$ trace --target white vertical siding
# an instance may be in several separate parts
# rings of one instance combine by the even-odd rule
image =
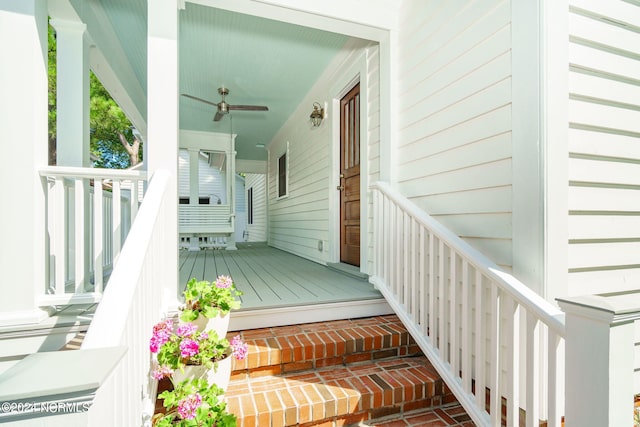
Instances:
[[[252,242],[267,242],[267,219],[266,196],[266,174],[246,174],[245,184],[246,190],[253,187],[253,224],[247,224],[248,236],[247,241]]]
[[[395,166],[398,187],[401,192],[500,265],[508,267],[512,264],[512,241],[511,218],[512,214],[511,61],[511,2],[498,0],[452,2],[443,0],[406,2],[400,20],[398,71],[398,125],[399,131]]]
[[[640,7],[637,3],[620,0],[571,0],[569,12],[569,151],[568,155],[569,175],[569,250],[568,257],[569,279],[568,294],[575,295],[636,289],[640,280],[640,150],[640,19]]]

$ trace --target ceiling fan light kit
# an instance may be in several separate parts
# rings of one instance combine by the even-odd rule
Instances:
[[[248,105],[232,105],[226,102],[225,98],[229,93],[229,89],[223,86],[218,88],[218,92],[222,99],[218,104],[189,94],[180,94],[183,96],[206,104],[215,106],[217,107],[217,111],[213,119],[215,121],[219,121],[231,111],[268,111],[268,106]]]
[[[313,105],[313,110],[310,115],[310,119],[313,126],[314,127],[318,127],[321,125],[322,121],[324,118],[324,109],[318,102],[314,102]]]

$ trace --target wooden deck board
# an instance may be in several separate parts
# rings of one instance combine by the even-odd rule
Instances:
[[[181,288],[192,277],[201,280],[213,281],[219,275],[223,274],[231,276],[237,288],[243,292],[241,310],[246,310],[374,299],[381,299],[381,294],[368,283],[331,270],[324,266],[263,244],[238,244],[238,251],[206,250],[193,252],[185,251],[180,252],[180,272]]]

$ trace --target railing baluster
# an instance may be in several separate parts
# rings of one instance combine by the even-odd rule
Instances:
[[[472,352],[473,344],[471,338],[472,321],[471,302],[471,283],[469,279],[469,266],[467,260],[462,260],[462,291],[461,324],[461,337],[460,341],[461,359],[462,382],[464,390],[468,393],[472,393]]]
[[[94,292],[102,293],[103,287],[103,278],[104,274],[103,267],[103,183],[102,179],[94,179],[94,186],[93,211],[94,216],[93,225],[93,246],[94,274]]]
[[[491,328],[491,341],[490,346],[491,350],[490,369],[490,379],[489,383],[490,391],[490,406],[491,424],[494,426],[502,426],[502,403],[501,398],[502,396],[500,382],[501,371],[500,362],[501,364],[500,352],[502,344],[500,337],[501,314],[500,313],[502,304],[501,302],[502,296],[499,291],[498,287],[492,284],[491,289],[491,320],[490,324]]]
[[[131,180],[131,193],[130,206],[131,212],[131,221],[130,228],[137,214],[139,207],[139,201],[138,203],[139,195],[139,180]]]
[[[412,293],[410,277],[411,272],[410,265],[412,254],[410,227],[410,220],[407,214],[403,212],[402,214],[403,222],[403,250],[405,255],[403,261],[403,273],[402,282],[399,283],[399,287],[402,292],[402,300],[405,307],[410,314],[412,311],[410,305],[410,296]]]
[[[459,357],[459,327],[458,320],[459,316],[458,303],[458,293],[457,254],[452,248],[448,248],[449,256],[449,323],[450,327],[449,336],[449,355],[452,374],[459,377],[460,368]]]
[[[116,263],[121,250],[122,244],[121,233],[122,221],[121,198],[121,181],[114,179],[112,182],[112,210],[113,214],[112,218],[113,224],[112,234],[113,246],[113,263]]]
[[[67,217],[68,213],[66,197],[67,196],[64,182],[64,178],[60,177],[55,179],[54,190],[54,197],[55,211],[54,226],[55,234],[52,245],[54,249],[53,254],[55,261],[55,270],[54,274],[55,280],[55,291],[57,295],[61,295],[65,293],[67,258]]]
[[[517,302],[512,298],[508,298],[508,304],[506,304],[506,315],[508,320],[506,324],[507,352],[507,370],[508,374],[506,380],[507,384],[506,388],[507,422],[507,427],[517,427],[519,423],[519,363],[519,358],[520,342],[519,337],[520,311]]]
[[[439,257],[438,266],[438,290],[439,304],[438,317],[439,323],[438,332],[440,357],[445,361],[448,361],[447,348],[447,338],[448,336],[446,332],[447,323],[446,314],[446,297],[447,293],[445,290],[445,246],[442,240],[438,239],[438,253]]]
[[[564,383],[562,375],[560,374],[562,365],[564,360],[564,342],[558,334],[550,328],[548,328],[548,371],[547,375],[548,389],[548,427],[561,427],[562,423],[561,420],[563,415],[564,401]]]
[[[540,396],[540,358],[539,354],[540,346],[540,325],[538,319],[530,312],[526,312],[526,382],[527,386],[526,391],[526,423],[527,427],[538,427],[540,418],[539,414]]]
[[[411,291],[410,303],[413,322],[416,324],[420,324],[420,310],[419,299],[423,299],[423,295],[419,291],[419,282],[418,259],[421,255],[418,244],[420,240],[419,237],[420,230],[418,229],[416,221],[410,217],[410,229],[409,233],[411,240]]]
[[[428,266],[428,278],[429,300],[429,312],[428,316],[429,320],[429,335],[432,341],[432,346],[438,347],[436,327],[436,298],[435,261],[436,256],[435,251],[435,239],[433,233],[429,233],[428,236],[429,253]]]
[[[75,198],[74,202],[75,222],[74,245],[75,255],[74,266],[75,275],[74,279],[75,283],[75,293],[81,293],[85,291],[86,276],[85,261],[85,228],[86,224],[85,207],[85,191],[84,180],[80,178],[75,178],[74,192]]]
[[[485,390],[486,386],[485,339],[484,319],[485,313],[483,276],[479,270],[475,270],[475,320],[474,324],[475,336],[475,393],[477,406],[480,408],[486,408],[486,394]]]
[[[425,235],[428,231],[422,226],[416,222],[419,232],[419,239],[420,255],[418,260],[419,264],[419,280],[420,292],[419,301],[421,330],[426,336],[430,335],[429,331],[428,320],[431,314],[427,312],[428,303],[431,298],[431,290],[428,286],[428,276],[429,272],[426,270],[425,263],[426,260],[431,257],[431,254],[427,252]]]
[[[396,206],[395,209],[396,227],[395,231],[396,235],[395,262],[395,273],[394,277],[395,293],[399,300],[402,301],[402,296],[401,292],[402,288],[402,278],[403,270],[402,272],[403,261],[402,252],[404,239],[403,220],[403,214],[400,207]]]

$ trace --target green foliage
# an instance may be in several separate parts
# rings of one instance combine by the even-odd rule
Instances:
[[[231,355],[233,351],[229,342],[226,338],[220,338],[215,331],[208,331],[205,333],[196,331],[193,335],[183,336],[173,333],[169,340],[162,345],[157,354],[157,360],[159,365],[168,367],[174,370],[179,369],[183,370],[184,366],[189,365],[195,365],[204,366],[208,369],[213,368],[217,362]],[[182,346],[185,341],[197,343],[197,352],[190,356],[185,356]]]
[[[227,314],[233,309],[238,309],[240,306],[240,301],[236,298],[243,293],[237,290],[234,284],[230,282],[230,278],[221,275],[213,284],[207,281],[198,281],[194,278],[188,281],[184,292],[185,300],[185,306],[180,316],[180,319],[187,322],[195,321],[201,314],[207,318],[215,318],[219,313],[222,317]],[[221,287],[218,283],[224,283],[228,280],[230,284],[223,285],[226,287]]]
[[[91,72],[90,77],[90,142],[91,152],[100,159],[96,162],[96,167],[119,168],[125,168],[132,165],[129,156],[119,139],[119,134],[123,134],[127,141],[133,141],[132,124],[95,75]]]
[[[226,404],[222,399],[223,391],[214,384],[210,386],[205,379],[194,379],[184,381],[174,386],[174,390],[162,392],[158,397],[163,400],[163,406],[168,409],[166,414],[155,414],[153,421],[153,426],[160,427],[180,426],[185,427],[205,426],[210,427],[236,427],[236,416],[226,411]],[[187,405],[190,402],[198,402],[195,404]],[[182,416],[188,414],[189,418]]]

